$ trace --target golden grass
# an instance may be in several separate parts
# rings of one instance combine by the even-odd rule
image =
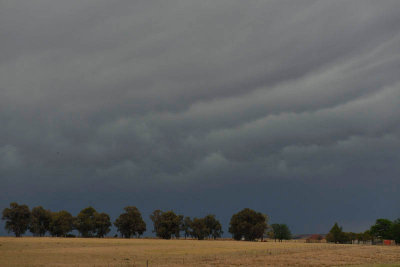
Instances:
[[[252,266],[323,266],[393,264],[400,263],[400,247],[357,245],[344,245],[291,242],[276,243],[272,242],[207,241],[187,240],[119,239],[107,239],[57,238],[38,238],[26,237],[22,238],[0,237],[0,266],[146,266],[147,261],[149,266],[233,266],[237,265]]]

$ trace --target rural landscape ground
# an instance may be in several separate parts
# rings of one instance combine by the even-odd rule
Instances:
[[[305,243],[301,240],[284,242],[250,242],[228,241],[167,240],[149,239],[116,239],[112,238],[100,239],[92,238],[88,239],[78,238],[38,238],[26,237],[20,238],[0,237],[0,266],[147,266],[245,266],[347,266],[351,265],[372,266],[384,264],[388,266],[400,266],[400,246],[344,245],[320,243]]]

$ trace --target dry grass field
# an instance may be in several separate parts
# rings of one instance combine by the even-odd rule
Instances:
[[[26,237],[22,238],[0,237],[0,266],[147,266],[183,266],[233,266],[237,265],[250,266],[321,266],[360,265],[389,264],[396,266],[396,263],[400,264],[400,247],[357,245],[311,244],[299,242],[285,242],[281,243],[269,242],[206,241],[186,240],[118,239],[100,239],[62,238],[38,238]]]

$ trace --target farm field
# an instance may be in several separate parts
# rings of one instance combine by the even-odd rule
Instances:
[[[304,266],[330,266],[349,265],[374,266],[374,264],[389,264],[390,267],[400,263],[400,247],[392,246],[348,245],[322,244],[295,242],[254,242],[220,241],[174,240],[140,239],[99,239],[93,238],[89,239],[77,238],[38,238],[26,237],[20,238],[0,237],[0,266],[147,266],[199,266],[233,266],[237,265],[252,266],[285,266],[289,265]]]

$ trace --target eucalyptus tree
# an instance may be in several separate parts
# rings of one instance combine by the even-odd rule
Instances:
[[[19,204],[15,202],[11,202],[9,208],[5,208],[2,213],[2,220],[6,220],[5,227],[5,228],[9,233],[12,232],[14,233],[16,237],[20,237],[22,235],[28,230],[30,223],[31,217],[31,213],[28,206],[23,204],[24,205],[19,205]]]

